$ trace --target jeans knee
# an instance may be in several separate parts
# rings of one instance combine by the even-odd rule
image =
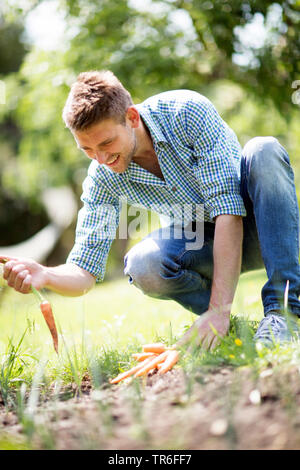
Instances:
[[[160,250],[151,239],[147,239],[134,246],[126,255],[124,259],[124,274],[129,276],[129,282],[133,284],[140,289],[141,289],[143,293],[153,297],[162,297],[166,295],[167,287],[162,276],[162,256]]]
[[[263,178],[264,183],[269,183],[272,185],[276,184],[276,176],[279,175],[278,169],[283,167],[290,168],[288,155],[277,139],[271,136],[266,137],[256,137],[250,140],[245,146],[243,152],[246,157],[251,178],[256,180],[259,178]]]
[[[254,157],[259,156],[259,159],[271,159],[273,155],[278,153],[278,149],[281,148],[279,141],[275,138],[271,136],[267,136],[265,137],[256,137],[247,142],[243,149],[243,153],[249,157]]]

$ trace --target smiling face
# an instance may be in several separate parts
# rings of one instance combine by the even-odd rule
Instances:
[[[113,119],[107,119],[95,124],[87,129],[80,131],[72,131],[78,146],[78,147],[84,151],[88,158],[95,159],[100,165],[104,164],[116,173],[122,173],[125,171],[132,160],[137,148],[137,142],[134,128],[138,126],[138,117],[135,113],[127,112],[125,124],[118,123]]]

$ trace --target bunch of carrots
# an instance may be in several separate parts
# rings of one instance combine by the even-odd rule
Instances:
[[[142,348],[142,352],[133,354],[132,357],[140,363],[129,370],[122,373],[110,381],[111,384],[116,384],[125,379],[131,376],[137,377],[144,376],[156,370],[157,368],[159,376],[170,370],[178,361],[179,357],[179,352],[173,347],[166,347],[163,343],[146,344]]]

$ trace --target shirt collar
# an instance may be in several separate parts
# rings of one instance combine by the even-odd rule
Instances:
[[[157,143],[163,142],[167,142],[167,140],[163,134],[160,128],[156,123],[153,117],[153,115],[147,107],[142,103],[134,106],[139,110],[139,112],[149,131],[151,135],[154,145]]]
[[[148,184],[163,186],[167,183],[164,181],[152,174],[134,162],[131,162],[126,171],[122,174],[131,180]],[[157,125],[150,111],[142,103],[135,106],[138,110],[150,133],[153,142],[155,148],[157,144],[167,141],[160,129]]]
[[[126,177],[133,181],[145,184],[148,184],[156,186],[165,186],[166,182],[156,176],[145,169],[141,167],[141,166],[134,162],[131,162],[128,167],[126,171],[125,170]]]

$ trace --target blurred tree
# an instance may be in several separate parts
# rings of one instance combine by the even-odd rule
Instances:
[[[30,216],[32,211],[24,198],[20,200],[8,191],[2,179],[3,173],[7,167],[12,164],[16,152],[21,138],[21,130],[17,124],[15,119],[10,112],[1,105],[0,112],[0,153],[1,157],[0,178],[0,245],[8,245],[22,241],[22,232],[26,234],[33,234],[41,221],[41,217]],[[0,10],[0,78],[5,79],[8,75],[18,71],[23,61],[28,48],[23,40],[24,28],[19,19],[11,17],[11,22],[5,19],[2,7]],[[15,230],[11,229],[13,227],[17,228]],[[6,95],[4,99],[6,102]]]
[[[79,193],[81,192],[82,168],[87,168],[89,161],[77,149],[72,136],[64,127],[61,116],[62,110],[71,84],[82,70],[105,68],[112,69],[131,92],[135,101],[140,101],[149,95],[170,88],[199,87],[199,78],[187,73],[193,49],[192,40],[185,36],[181,28],[171,28],[168,16],[155,13],[149,14],[140,12],[125,1],[103,0],[98,4],[85,0],[79,2],[62,0],[59,7],[65,10],[67,24],[74,28],[73,39],[66,41],[59,51],[43,51],[36,47],[27,56],[17,76],[18,99],[13,115],[22,130],[22,138],[18,147],[18,166],[7,168],[4,177],[5,184],[13,190],[14,184],[22,176],[23,186],[15,189],[34,198],[47,186],[58,185],[67,182]],[[7,98],[8,106],[16,101],[16,88],[8,86]],[[183,54],[182,47],[190,51],[190,55]]]
[[[193,88],[207,95],[212,84],[221,79],[231,80],[243,86],[247,93],[262,101],[271,100],[286,115],[292,115],[296,108],[291,99],[292,92],[291,83],[299,69],[299,35],[295,33],[298,19],[296,7],[292,1],[278,3],[263,1],[250,2],[219,0],[213,3],[201,0],[190,0],[139,2],[135,0],[102,0],[98,2],[87,0],[59,0],[59,9],[64,12],[67,30],[74,30],[58,51],[41,51],[37,45],[27,57],[16,77],[17,81],[11,89],[10,103],[16,103],[16,84],[18,89],[17,105],[13,113],[22,132],[22,138],[18,147],[18,165],[5,171],[5,184],[11,187],[22,173],[23,185],[18,190],[35,198],[44,187],[69,182],[79,193],[83,170],[89,163],[75,147],[72,136],[63,126],[61,112],[71,84],[82,70],[109,68],[116,74],[130,91],[135,102],[140,101],[152,94],[172,88]],[[248,26],[257,14],[263,15],[267,33],[259,48],[250,46],[244,50],[242,35],[236,29]],[[231,59],[240,55],[247,59],[243,67]]]
[[[21,39],[24,29],[22,25],[18,23],[5,23],[3,17],[2,19],[0,15],[0,74],[6,74],[18,71],[19,68],[27,51],[27,49]]]
[[[299,4],[294,0],[287,0],[283,2],[227,0],[145,0],[141,2],[137,0],[52,0],[65,18],[66,32],[59,49],[53,51],[41,50],[37,43],[24,57],[19,71],[5,76],[7,94],[6,105],[0,108],[0,141],[6,150],[1,153],[2,186],[10,194],[29,201],[30,209],[39,211],[39,195],[45,187],[69,183],[80,197],[83,176],[90,161],[76,148],[72,135],[64,127],[61,114],[70,86],[80,72],[93,69],[111,69],[130,91],[136,103],[148,96],[168,89],[183,88],[195,89],[212,99],[223,117],[235,130],[242,143],[256,135],[271,134],[279,137],[291,152],[293,163],[297,165],[296,152],[300,142],[298,119],[299,108],[292,102],[292,81],[299,79]],[[25,0],[20,11],[16,5],[22,2],[4,0],[6,21],[23,24],[24,16],[36,5],[42,3],[37,0]]]
[[[181,8],[189,13],[202,48],[199,54],[200,61],[206,56],[210,65],[207,79],[213,79],[224,78],[232,80],[246,87],[252,95],[262,100],[271,99],[279,110],[287,116],[291,111],[293,104],[291,98],[293,83],[300,78],[300,5],[299,0],[272,1],[264,0],[253,0],[249,1],[241,0],[177,0],[171,2],[174,9]]]

